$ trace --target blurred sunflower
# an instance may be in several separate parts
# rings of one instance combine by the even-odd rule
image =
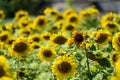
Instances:
[[[111,78],[108,80],[119,80],[120,78],[120,77],[116,76],[117,75],[113,75],[109,77]]]
[[[45,15],[49,14],[52,10],[52,8],[46,8],[45,10],[44,8],[44,13]]]
[[[39,16],[37,16],[33,22],[33,28],[34,28],[39,30],[45,28],[47,24],[47,18],[46,20],[45,16],[41,15]]]
[[[77,69],[77,65],[74,60],[73,56],[69,56],[65,55],[63,56],[59,56],[53,64],[52,67],[52,72],[61,80],[67,79],[68,78],[74,75],[75,75],[76,71],[77,73],[76,67]]]
[[[102,26],[105,22],[109,21],[113,21],[114,22],[118,21],[119,17],[116,13],[115,13],[109,12],[111,13],[108,13],[102,16],[101,21]]]
[[[119,51],[120,49],[120,32],[119,32],[114,35],[116,36],[113,36],[112,43],[112,45],[114,49]]]
[[[37,34],[33,34],[29,37],[29,41],[35,42],[39,43],[40,42],[42,38],[41,39],[41,34],[35,33]]]
[[[28,16],[30,14],[28,12],[23,10],[18,10],[20,11],[16,12],[15,17],[16,20],[18,20],[24,16]]]
[[[58,29],[61,29],[63,24],[65,23],[62,21],[56,21],[56,25]]]
[[[40,35],[42,36],[42,40],[50,40],[51,34],[50,32],[44,32]]]
[[[10,77],[14,77],[12,75],[14,74],[10,71],[9,64],[8,66],[7,61],[8,61],[5,56],[0,55],[0,80],[14,80]]]
[[[74,23],[78,24],[79,22],[79,17],[77,13],[71,13],[71,14],[66,17],[68,18],[65,18],[67,22]]]
[[[56,52],[53,47],[49,47],[43,46],[40,48],[39,54],[40,60],[45,61],[51,61],[55,58],[56,54]]]
[[[111,32],[116,31],[117,31],[119,27],[118,23],[116,22],[110,21],[108,22],[104,22],[102,25],[103,28],[109,31],[113,31]]]
[[[18,22],[18,26],[21,28],[24,28],[28,26],[30,24],[32,24],[32,19],[30,17],[24,16],[21,18],[20,19]]]
[[[5,18],[5,14],[3,10],[0,10],[0,20],[3,20]]]
[[[14,42],[9,50],[11,55],[19,57],[27,56],[26,55],[30,50],[30,48],[31,50],[30,45],[27,39],[23,37],[20,37],[16,39],[15,42]]]
[[[62,45],[66,43],[68,38],[66,38],[68,37],[63,34],[59,32],[58,34],[53,34],[50,39],[52,44],[55,45]]]
[[[57,26],[53,26],[49,27],[49,32],[52,33],[57,33],[58,31],[59,30]]]
[[[39,49],[40,48],[40,44],[36,43],[38,42],[34,42],[31,44],[31,48],[34,49]]]
[[[62,20],[64,19],[63,15],[59,13],[56,18],[57,21]]]
[[[12,22],[7,25],[6,26],[9,31],[14,31],[17,27],[18,26],[14,23]]]
[[[94,39],[95,43],[97,43],[99,44],[99,47],[105,46],[107,44],[112,40],[112,36],[110,32],[103,30],[97,30],[99,31],[94,31],[92,34],[93,37],[95,37],[95,41]]]
[[[120,62],[120,58],[119,56],[116,62],[115,61],[115,66],[114,67],[116,76],[120,78],[120,67],[119,66]]]
[[[114,51],[110,56],[110,60],[113,65],[115,65],[115,64],[117,60],[120,55],[120,53],[118,51]]]
[[[75,30],[76,29],[76,25],[72,23],[65,23],[67,24],[63,24],[62,27],[63,33],[64,31],[67,32],[71,32]]]
[[[86,38],[85,34],[82,33],[84,32],[78,31],[74,31],[73,35],[71,40],[73,41],[70,43],[75,43],[76,45],[81,46],[86,42]]]
[[[64,18],[65,18],[71,14],[73,13],[77,13],[75,11],[69,8],[70,9],[66,9],[63,13]]]

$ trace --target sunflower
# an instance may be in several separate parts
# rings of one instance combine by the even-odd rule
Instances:
[[[62,30],[66,32],[71,32],[75,30],[76,28],[76,24],[71,23],[67,23],[62,25]]]
[[[58,31],[58,27],[56,26],[52,26],[49,28],[49,32],[53,33],[57,33]]]
[[[116,76],[117,75],[113,75],[109,77],[111,78],[108,80],[119,80],[120,78],[120,77]]]
[[[17,27],[17,25],[15,23],[11,22],[10,24],[6,25],[6,28],[10,31],[14,31]]]
[[[79,23],[79,17],[77,13],[73,13],[69,15],[68,16],[66,19],[66,21],[72,23],[77,23],[75,24]]]
[[[63,24],[65,23],[62,21],[56,21],[56,25],[58,29],[61,29]]]
[[[95,43],[98,43],[99,45],[99,47],[101,47],[107,44],[109,43],[107,42],[110,42],[112,37],[111,33],[107,31],[103,30],[97,30],[99,31],[94,31],[92,34],[93,37],[95,37],[95,41],[94,39]]]
[[[41,40],[41,35],[37,33],[32,35],[29,37],[29,39],[30,41],[39,43]]]
[[[64,19],[63,15],[59,13],[56,18],[57,21],[62,20]]]
[[[47,18],[46,20],[45,16],[41,15],[39,16],[37,16],[33,22],[33,26],[34,28],[39,30],[40,29],[46,28],[45,27],[47,23]]]
[[[105,22],[109,21],[113,21],[114,22],[118,21],[119,17],[116,13],[115,13],[109,12],[111,13],[108,13],[102,16],[101,21],[102,26]]]
[[[12,80],[10,77],[13,77],[11,76],[12,74],[12,73],[9,68],[9,65],[7,63],[8,61],[5,56],[0,55],[0,80]],[[9,79],[7,79],[7,78],[8,78]]]
[[[9,50],[11,55],[19,57],[27,56],[26,55],[30,50],[30,48],[31,50],[30,45],[26,38],[22,37],[20,37],[16,39],[15,42],[14,42]]]
[[[58,17],[59,13],[59,11],[57,9],[53,8],[52,7],[50,14],[50,16],[56,19]]]
[[[70,9],[66,9],[63,13],[64,18],[65,18],[69,15],[73,13],[75,13],[75,11],[69,8]]]
[[[58,45],[62,45],[66,43],[68,38],[66,38],[68,37],[63,34],[59,32],[58,34],[53,34],[50,39],[52,44]]]
[[[0,10],[0,20],[3,20],[5,18],[5,14],[3,10]]]
[[[94,16],[98,14],[99,14],[99,10],[97,8],[93,7],[88,7],[90,8],[86,8],[88,9],[86,10],[90,12],[92,16]]]
[[[24,28],[28,26],[28,25],[32,23],[32,19],[30,17],[24,16],[21,18],[20,19],[18,22],[18,26],[21,28]]]
[[[49,47],[43,46],[40,48],[39,54],[40,60],[45,61],[51,61],[55,58],[56,52],[53,47]]]
[[[64,56],[59,56],[53,64],[52,67],[52,72],[61,80],[67,79],[68,78],[74,75],[75,75],[76,71],[77,65],[74,60],[73,56],[62,55]]]
[[[115,65],[115,64],[117,60],[120,55],[120,53],[118,51],[114,51],[110,56],[110,60],[113,65]]]
[[[45,15],[49,14],[52,10],[52,8],[46,8],[45,10],[44,8],[44,13]]]
[[[6,48],[10,47],[16,39],[15,37],[11,36],[8,40],[5,45]]]
[[[120,67],[119,66],[120,62],[120,58],[119,56],[116,62],[115,61],[115,66],[114,67],[116,76],[120,77]]]
[[[86,38],[85,34],[82,33],[84,32],[78,31],[74,31],[73,35],[71,40],[73,41],[70,43],[75,43],[76,45],[81,46],[86,42]]]
[[[24,28],[19,29],[18,34],[23,36],[28,37],[31,33],[32,35],[32,32],[30,28],[28,27]]]
[[[31,44],[31,48],[34,49],[39,49],[40,48],[40,44],[36,43],[38,42],[34,42]]]
[[[15,15],[15,19],[18,20],[24,16],[28,16],[30,14],[28,12],[23,10],[18,10],[20,11],[17,11]]]
[[[5,31],[7,32],[2,32],[0,35],[0,42],[2,43],[6,43],[10,37],[11,35],[10,36],[9,32]]]
[[[52,33],[46,32],[45,32],[41,34],[42,38],[42,40],[50,40],[51,34]]]
[[[116,31],[117,31],[119,26],[117,22],[110,21],[108,22],[104,22],[102,25],[103,28],[109,31],[113,31],[111,32]]]
[[[120,49],[120,32],[116,33],[112,40],[112,45],[114,49],[119,51]]]

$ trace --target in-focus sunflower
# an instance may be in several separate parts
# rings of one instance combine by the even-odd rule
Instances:
[[[86,42],[86,38],[85,34],[82,33],[84,32],[79,31],[75,31],[73,34],[71,41],[72,39],[72,43],[74,43],[79,46],[81,46]]]
[[[26,27],[30,24],[32,24],[32,19],[30,17],[24,16],[18,21],[18,26],[21,28],[25,28]]]
[[[52,33],[46,32],[45,32],[41,34],[42,38],[42,40],[50,40],[51,34]]]
[[[77,65],[74,60],[73,56],[62,55],[64,56],[59,56],[53,64],[52,67],[52,71],[60,80],[64,80],[74,75],[75,75],[75,74],[77,70],[76,71]]]
[[[119,51],[120,49],[120,32],[116,33],[112,40],[112,45],[115,50]]]
[[[62,30],[66,32],[71,32],[75,30],[76,29],[76,25],[72,23],[66,23],[68,24],[63,24],[62,26]]]
[[[115,65],[115,64],[117,60],[120,55],[120,53],[118,51],[114,51],[110,56],[110,60],[113,65]]]
[[[22,37],[19,37],[19,38],[14,41],[16,42],[14,42],[9,50],[11,55],[19,57],[27,56],[26,55],[30,50],[30,48],[31,50],[30,45],[27,39]]]
[[[37,16],[34,21],[33,24],[33,28],[40,30],[41,29],[45,28],[47,24],[47,18],[46,20],[45,16],[41,15],[39,16]]]
[[[3,10],[0,10],[0,20],[3,20],[5,18],[5,14]]]
[[[66,37],[68,36],[63,35],[65,34],[59,33],[57,34],[53,34],[50,39],[52,44],[55,45],[62,45],[66,43],[68,38]]]
[[[41,35],[36,33],[36,34],[31,35],[29,38],[30,41],[34,42],[38,42],[38,44],[41,40]]]
[[[43,46],[40,48],[39,54],[40,60],[45,61],[51,61],[55,58],[56,54],[56,52],[53,47],[49,47]]]
[[[113,31],[111,32],[116,31],[117,31],[119,27],[118,23],[116,22],[110,21],[108,22],[104,22],[102,25],[103,28],[109,31]]]
[[[67,22],[74,23],[78,24],[79,22],[79,17],[77,13],[73,13],[69,15],[66,19]]]
[[[36,43],[38,42],[34,42],[31,44],[31,48],[34,49],[39,49],[40,48],[40,44]]]
[[[12,74],[12,72],[11,72],[8,64],[7,63],[8,60],[5,58],[5,56],[0,55],[0,80],[14,80],[9,77],[13,77]]]
[[[108,44],[108,41],[109,43],[112,39],[111,40],[112,36],[111,33],[107,31],[103,30],[97,30],[99,31],[94,31],[92,34],[92,36],[96,38],[94,41],[96,41],[94,42],[99,44],[99,47],[101,47],[107,44]]]
[[[28,16],[30,14],[28,12],[23,10],[18,10],[20,11],[16,12],[15,17],[16,20],[18,20],[24,16]]]

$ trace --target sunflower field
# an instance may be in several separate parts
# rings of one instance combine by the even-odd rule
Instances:
[[[65,10],[61,12],[54,8],[48,8],[44,9],[43,15],[38,15],[34,17],[30,16],[28,12],[24,10],[21,10],[17,11],[14,18],[9,20],[10,19],[5,19],[6,14],[5,14],[4,10],[0,10],[0,80],[119,80],[120,78],[120,51],[119,53],[120,47],[120,18],[119,14],[111,12],[100,15],[100,11],[93,7],[88,7],[78,12],[70,8]]]

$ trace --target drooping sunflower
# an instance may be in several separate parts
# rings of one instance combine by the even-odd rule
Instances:
[[[114,51],[110,56],[110,60],[113,65],[115,65],[116,62],[120,55],[120,53],[118,51]]]
[[[112,45],[114,49],[119,51],[120,49],[120,32],[116,33],[112,40]]]
[[[99,47],[103,47],[101,46],[108,44],[110,41],[111,43],[112,37],[112,36],[110,32],[103,30],[97,30],[99,31],[94,31],[92,34],[92,36],[96,38],[94,41],[96,42],[94,43],[98,43]]]
[[[0,20],[3,20],[5,18],[5,14],[3,10],[0,10]]]
[[[46,41],[50,40],[51,34],[50,32],[44,32],[40,35],[42,36],[42,40],[48,40]]]
[[[31,44],[31,48],[34,49],[39,49],[40,48],[40,44],[36,43],[38,42],[34,42]]]
[[[9,64],[8,66],[7,61],[8,61],[5,56],[1,55],[0,56],[0,80],[13,80],[13,79],[9,77],[13,77],[12,74],[14,74],[10,71]]]
[[[63,24],[62,26],[62,30],[66,32],[71,32],[75,30],[76,28],[76,24],[72,23],[66,23],[68,24]]]
[[[75,43],[76,45],[81,46],[86,42],[86,35],[81,31],[74,31],[73,35],[71,40],[73,41],[70,43]]]
[[[68,38],[66,38],[68,37],[63,34],[59,32],[60,33],[54,34],[52,35],[50,39],[51,43],[54,45],[62,45],[66,43]]]
[[[24,16],[18,21],[18,26],[21,28],[25,28],[26,27],[30,24],[32,24],[32,19],[30,17]]]
[[[21,57],[26,56],[28,52],[29,52],[31,48],[30,49],[30,45],[27,39],[28,38],[20,37],[16,39],[14,43],[13,41],[13,43],[10,49],[9,48],[10,53],[12,56]]]
[[[30,41],[39,43],[41,40],[41,35],[37,33],[36,34],[32,34],[29,38]]]
[[[119,26],[117,22],[109,21],[108,22],[104,22],[102,25],[103,28],[109,31],[113,31],[111,32],[116,31],[117,31],[119,27]]]
[[[79,17],[77,13],[71,13],[71,14],[67,16],[66,21],[72,23],[74,23],[78,24],[79,22]]]
[[[61,80],[67,79],[68,78],[74,75],[75,75],[76,71],[77,65],[74,60],[73,56],[62,55],[64,56],[59,56],[53,64],[52,67],[52,72]]]
[[[40,49],[39,54],[40,60],[45,61],[51,61],[55,58],[56,54],[56,52],[53,47],[48,46],[50,47],[42,46]]]
[[[16,12],[15,17],[16,20],[18,20],[24,16],[28,16],[30,14],[28,12],[23,10],[18,10],[20,11]]]
[[[33,28],[38,29],[38,30],[41,29],[45,28],[47,24],[47,18],[46,20],[45,16],[41,15],[39,16],[37,16],[33,22]]]

